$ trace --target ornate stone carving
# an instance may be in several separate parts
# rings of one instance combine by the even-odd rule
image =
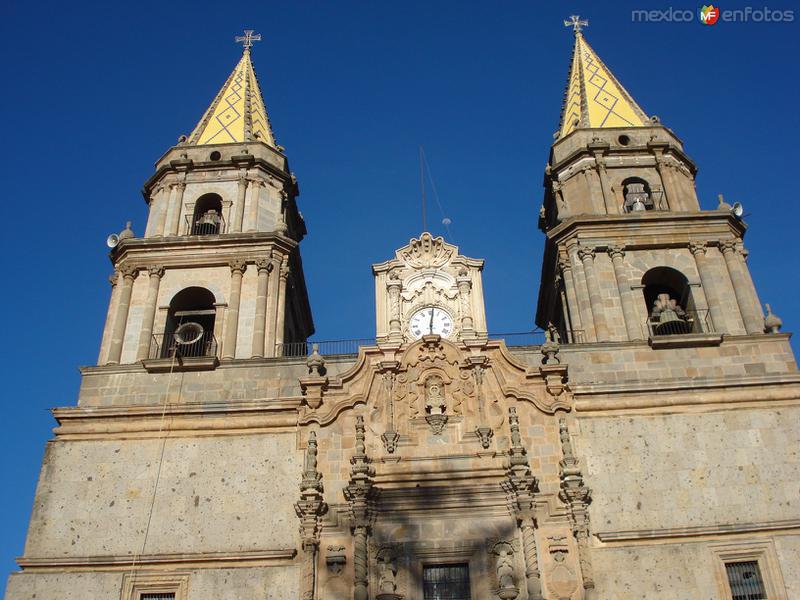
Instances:
[[[306,600],[313,600],[315,587],[315,571],[314,567],[319,544],[320,520],[327,510],[327,506],[323,500],[322,474],[317,470],[317,447],[316,432],[310,431],[308,437],[308,443],[305,455],[303,475],[300,486],[300,499],[295,505],[295,511],[300,520],[300,534],[303,553],[301,573],[301,599]]]
[[[355,452],[351,459],[351,474],[349,482],[344,491],[344,495],[349,504],[354,540],[354,600],[367,600],[368,573],[367,552],[367,540],[374,515],[374,505],[379,493],[373,482],[374,470],[366,453],[364,419],[360,415],[356,417],[356,437]]]
[[[392,545],[382,546],[376,553],[377,573],[377,589],[376,600],[400,600],[403,596],[398,593],[398,563],[396,550]]]
[[[117,267],[117,272],[125,279],[131,280],[131,281],[135,279],[139,271],[139,267],[128,264],[124,264]]]
[[[782,320],[772,312],[770,304],[765,305],[767,313],[764,320],[765,328],[765,333],[779,333],[780,330],[783,324]]]
[[[701,255],[705,255],[707,251],[707,247],[705,243],[700,241],[693,241],[688,244],[688,248],[693,256]]]
[[[425,396],[425,409],[428,414],[444,414],[447,408],[447,405],[444,396],[444,382],[440,375],[431,375],[426,379],[424,384]]]
[[[579,246],[577,250],[578,255],[581,261],[585,262],[588,260],[594,260],[595,256],[595,249],[583,246]]]
[[[267,258],[260,258],[255,260],[255,265],[259,273],[266,271],[268,274],[273,270],[274,266],[271,260]]]
[[[511,440],[511,447],[508,452],[509,456],[506,478],[502,486],[506,492],[511,510],[515,517],[522,534],[527,594],[528,600],[542,600],[540,573],[539,569],[536,543],[534,531],[535,525],[535,495],[538,490],[538,482],[531,472],[527,458],[527,453],[522,444],[518,418],[515,407],[509,407],[509,424]]]
[[[517,582],[517,576],[515,570],[515,548],[513,542],[491,539],[487,540],[489,548],[489,553],[492,558],[494,569],[493,580],[495,591],[498,597],[504,600],[513,600],[519,596],[519,588]]]
[[[327,547],[326,564],[330,576],[336,577],[339,576],[343,573],[346,562],[345,546],[339,545],[330,545]]]
[[[556,327],[550,322],[545,332],[546,341],[542,346],[540,350],[543,356],[542,364],[560,364],[560,360],[557,356],[560,350],[559,342],[561,341]]]
[[[229,262],[229,266],[232,274],[239,273],[237,274],[242,274],[245,272],[247,265],[246,260],[242,258],[234,258]]]
[[[445,243],[442,237],[433,238],[431,234],[426,232],[421,235],[419,239],[415,238],[411,239],[409,246],[400,251],[400,258],[413,268],[434,268],[441,267],[449,261],[453,253],[453,249]]]
[[[312,375],[321,376],[325,375],[325,361],[319,352],[319,343],[312,343],[312,353],[307,357],[306,364],[308,369],[308,373]]]
[[[560,468],[561,490],[558,497],[568,506],[573,533],[578,543],[578,552],[584,590],[593,590],[595,586],[588,544],[589,538],[589,523],[588,506],[591,501],[591,491],[584,483],[578,461],[573,452],[566,420],[563,416],[559,421],[559,432],[563,457],[559,464]]]
[[[160,279],[164,275],[165,271],[165,267],[162,265],[150,265],[146,267],[149,277],[155,277]]]
[[[400,436],[395,429],[394,398],[394,389],[397,376],[394,370],[388,370],[383,373],[383,388],[386,406],[388,413],[388,421],[386,431],[381,435],[381,439],[387,452],[391,454],[395,452]],[[397,367],[397,361],[387,361],[382,363],[382,367],[393,369]]]
[[[622,259],[625,255],[625,245],[612,245],[607,248],[607,251],[612,260],[616,258]]]

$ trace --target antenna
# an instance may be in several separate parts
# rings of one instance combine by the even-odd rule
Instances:
[[[422,230],[423,232],[427,230],[426,221],[426,200],[424,176],[424,151],[421,144],[419,147],[419,156],[420,178],[421,202]]]

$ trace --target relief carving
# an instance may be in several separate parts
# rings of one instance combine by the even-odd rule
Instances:
[[[442,237],[433,238],[431,234],[426,232],[421,235],[419,239],[413,237],[408,246],[398,251],[398,257],[410,266],[417,269],[424,268],[435,268],[443,266],[453,257],[454,247],[445,243]]]
[[[491,562],[490,569],[493,591],[500,598],[504,600],[513,600],[519,596],[518,576],[515,568],[516,556],[519,550],[516,541],[489,539],[487,541]]]

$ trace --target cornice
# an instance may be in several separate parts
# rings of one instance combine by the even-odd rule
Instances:
[[[126,571],[130,570],[135,562],[137,568],[171,567],[176,568],[226,568],[246,566],[260,566],[291,561],[297,554],[296,548],[276,548],[260,550],[228,552],[208,552],[171,554],[165,553],[122,556],[116,555],[102,555],[59,557],[35,557],[23,556],[16,559],[17,564],[26,572],[63,572],[91,570]]]
[[[747,229],[746,224],[727,211],[710,211],[688,212],[652,211],[632,217],[628,215],[577,215],[569,218],[547,232],[547,243],[561,244],[572,237],[579,237],[582,244],[591,245],[591,238],[608,241],[595,245],[603,248],[623,242],[627,250],[674,247],[686,246],[691,242],[703,241],[711,246],[726,238],[743,238]],[[670,241],[664,237],[672,233],[677,239]]]
[[[253,261],[272,252],[289,256],[300,244],[295,240],[275,232],[249,232],[211,236],[184,236],[133,238],[122,241],[109,255],[112,264],[128,263],[139,264],[143,267],[154,262],[169,267],[226,265],[235,256]]]

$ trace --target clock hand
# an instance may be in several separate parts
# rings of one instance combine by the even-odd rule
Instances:
[[[433,332],[434,312],[434,311],[433,307],[430,310],[430,314],[429,333],[432,334]]]

